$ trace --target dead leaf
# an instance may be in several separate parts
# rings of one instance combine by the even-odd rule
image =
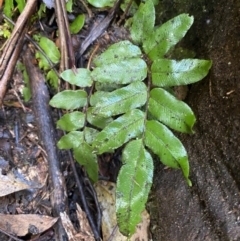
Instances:
[[[100,181],[95,184],[95,187],[98,199],[99,202],[102,210],[102,223],[103,241],[128,241],[127,237],[123,236],[120,232],[117,225],[116,210],[115,202],[116,196],[115,198],[116,187],[115,183]],[[149,240],[148,233],[150,221],[150,219],[149,215],[145,209],[142,213],[142,222],[137,225],[137,228],[135,234],[131,237],[130,241],[140,240],[143,241],[147,241]]]
[[[24,236],[30,233],[33,234],[39,234],[43,232],[51,227],[57,222],[58,218],[48,217],[50,216],[44,216],[33,214],[28,214],[10,215],[0,214],[0,229],[4,230],[6,232],[16,236]]]
[[[77,232],[73,226],[66,212],[62,213],[60,213],[60,218],[61,216],[62,223],[70,241],[94,241],[95,239],[85,213],[85,211],[84,213],[78,204],[77,205],[77,215],[79,222],[81,231],[77,233]]]
[[[6,175],[2,175],[2,171],[0,168],[0,197],[2,197],[15,192],[26,189],[33,188],[38,188],[38,186],[32,185],[30,185],[25,182],[18,177],[16,177],[13,173],[9,173]]]

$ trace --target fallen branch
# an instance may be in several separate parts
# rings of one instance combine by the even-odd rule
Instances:
[[[65,184],[60,167],[59,155],[56,146],[56,142],[55,127],[52,120],[51,115],[51,110],[49,106],[49,94],[46,86],[44,77],[36,66],[33,65],[33,56],[28,48],[23,58],[30,81],[34,112],[39,132],[40,137],[47,155],[49,166],[49,174],[51,186],[52,187],[51,194],[51,201],[53,209],[53,215],[56,217],[60,217],[60,213],[66,212],[67,207],[67,201]],[[62,241],[66,240],[66,235],[60,219],[57,224],[56,240]]]
[[[24,39],[25,34],[27,29],[26,26],[28,20],[31,15],[32,15],[36,8],[37,1],[33,0],[29,0],[26,5],[23,11],[19,17],[14,28],[11,36],[8,40],[3,51],[3,53],[0,59],[0,80],[1,78],[0,85],[0,106],[2,106],[3,99],[7,88],[7,84],[12,75],[14,69],[23,45]]]

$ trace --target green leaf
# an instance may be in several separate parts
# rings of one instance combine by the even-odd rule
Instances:
[[[98,165],[97,158],[96,154],[93,154],[93,150],[91,146],[85,142],[84,141],[81,145],[76,148],[74,148],[74,156],[78,163],[79,163],[84,166],[87,172],[89,177],[92,182],[96,182],[98,179]]]
[[[177,44],[185,35],[191,26],[193,22],[193,17],[189,17],[188,14],[181,14],[171,19],[162,25],[149,35],[145,42],[144,40],[143,47],[144,51],[148,54],[149,58],[154,61],[160,58],[163,58],[165,54],[169,51],[169,49]]]
[[[147,0],[145,4],[140,4],[138,11],[134,14],[133,18],[133,22],[132,26],[130,30],[133,41],[137,43],[137,44],[141,44],[145,42],[150,36],[152,34],[155,22],[155,11],[154,6],[152,0]]]
[[[95,85],[96,92],[97,91],[104,91],[109,92],[117,89],[122,87],[124,86],[120,84],[110,83],[105,82],[105,83],[96,82]]]
[[[6,16],[10,18],[12,18],[13,11],[14,7],[13,0],[5,0],[4,4],[4,8],[3,11]]]
[[[71,34],[76,34],[81,30],[84,25],[85,19],[85,15],[83,14],[79,15],[78,15],[74,21],[70,24],[70,30]]]
[[[149,112],[156,118],[173,129],[181,132],[188,133],[193,133],[192,129],[196,119],[191,109],[188,105],[181,101],[180,101],[167,91],[163,89],[159,88],[155,88],[150,92],[149,107]]]
[[[191,187],[191,181],[188,179],[189,175],[189,166],[187,153],[184,147],[179,139],[165,126],[157,121],[152,120],[146,122],[146,126],[145,137],[144,141],[146,146],[147,146],[159,157],[161,162],[166,165],[173,168],[181,168],[184,176]]]
[[[98,67],[114,63],[117,63],[127,59],[135,58],[139,57],[140,58],[142,54],[140,49],[138,46],[134,45],[129,41],[125,40],[127,41],[121,41],[112,45],[103,53],[94,59],[93,63]]]
[[[60,58],[60,53],[54,42],[49,39],[45,37],[41,37],[39,43],[39,45],[43,50],[51,61],[55,64],[59,62]]]
[[[123,165],[120,170],[117,181],[116,194],[116,207],[117,219],[120,231],[125,235],[129,237],[135,232],[136,225],[141,222],[141,213],[144,209],[147,201],[149,192],[152,184],[153,172],[153,161],[151,155],[145,150],[141,139],[137,140],[133,140],[127,144],[123,151],[122,158]]]
[[[25,6],[26,5],[25,0],[16,0],[17,4],[17,7],[20,13],[22,12]]]
[[[58,141],[57,145],[59,149],[69,149],[76,148],[82,144],[83,142],[83,132],[77,131],[72,131],[65,135],[61,137],[62,138]]]
[[[83,68],[79,68],[75,70],[70,69],[63,71],[60,76],[66,81],[73,85],[79,86],[80,87],[84,87],[91,86],[93,81],[92,80],[90,74],[91,72],[87,69]]]
[[[93,110],[93,114],[100,115],[106,117],[108,117],[118,115],[139,107],[143,106],[146,102],[147,98],[147,88],[145,84],[141,82],[135,82],[133,83],[128,85],[128,86],[121,88],[109,93],[110,92],[96,92],[91,98],[96,98],[95,102],[97,103],[94,109]],[[92,104],[90,98],[90,103]]]
[[[127,84],[132,82],[141,81],[145,79],[147,75],[147,66],[143,59],[137,58],[132,58],[134,59],[129,59],[115,63],[113,63],[99,67],[96,68],[92,71],[91,76],[94,80],[95,81],[112,83],[121,84]]]
[[[85,116],[82,112],[76,111],[75,112],[69,113],[62,116],[57,122],[57,127],[63,130],[68,131],[73,131],[79,129],[83,127],[85,122]]]
[[[72,13],[73,0],[68,0],[66,3],[66,8],[67,12]]]
[[[113,121],[113,119],[112,118],[108,118],[96,115],[93,114],[94,107],[93,109],[93,107],[89,107],[87,111],[87,121],[92,125],[101,129],[102,129],[107,126],[107,125]]]
[[[50,70],[47,74],[46,78],[51,86],[55,89],[53,90],[57,90],[58,86],[58,76],[55,72],[54,70]]]
[[[54,96],[53,97],[50,101],[50,103],[49,103],[52,107],[65,109],[67,110],[71,110],[79,108],[85,106],[87,102],[87,94],[85,91],[81,90],[75,90],[77,91],[71,90],[67,90],[60,92]]]
[[[121,146],[125,143],[129,141],[129,140],[139,136],[143,131],[144,129],[144,118],[145,116],[143,112],[137,109],[135,109],[123,115],[116,119],[103,129],[97,136],[93,144],[94,149],[99,153],[97,154],[101,154],[105,152],[109,152]]]
[[[162,87],[174,86],[190,84],[198,81],[204,78],[207,74],[210,68],[211,68],[212,62],[207,60],[191,59],[184,59],[179,61],[164,59],[160,59],[153,62],[151,67],[152,77],[152,81],[154,85]]]
[[[85,127],[84,130],[84,137],[85,141],[89,144],[92,144],[96,137],[99,132],[99,131],[93,128],[87,127]]]
[[[89,3],[93,6],[97,8],[112,7],[113,7],[113,6],[116,1],[117,0],[88,0]]]
[[[50,68],[50,65],[48,61],[42,53],[38,51],[37,50],[35,55],[36,59],[38,59],[38,64],[40,69],[47,70]]]
[[[24,101],[27,102],[30,100],[32,95],[31,96],[31,91],[30,86],[29,77],[26,70],[25,66],[20,62],[17,64],[17,68],[22,71],[23,75],[24,84],[23,93],[22,92],[24,99]]]

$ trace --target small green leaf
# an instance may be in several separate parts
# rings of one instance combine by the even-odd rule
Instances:
[[[93,114],[94,107],[93,109],[93,107],[89,107],[87,111],[87,121],[92,125],[101,129],[102,129],[107,126],[107,125],[113,121],[113,119],[112,118],[108,118],[96,115]]]
[[[31,91],[30,86],[29,77],[26,70],[25,66],[20,62],[17,64],[17,68],[22,71],[23,75],[24,84],[23,93],[22,92],[24,99],[24,101],[27,102],[30,100],[32,95],[31,96]]]
[[[134,45],[129,41],[125,40],[127,41],[122,41],[114,44],[109,47],[106,51],[94,59],[93,63],[98,67],[114,63],[117,63],[127,59],[135,58],[139,57],[140,58],[142,54],[140,49],[138,46]]]
[[[76,34],[81,30],[84,25],[85,19],[85,15],[83,14],[79,15],[78,15],[74,21],[70,24],[70,30],[71,34]]]
[[[101,154],[105,152],[109,152],[121,146],[128,141],[133,138],[137,137],[143,132],[144,128],[144,116],[145,116],[143,112],[137,109],[135,109],[123,115],[116,119],[104,128],[97,136],[93,144],[94,149],[99,153],[97,154]]]
[[[115,63],[110,64],[99,67],[98,67],[93,70],[91,75],[94,80],[95,81],[112,83],[121,84],[127,84],[132,82],[141,81],[145,79],[147,75],[147,66],[144,60],[143,60],[139,58],[132,58],[134,59],[129,59]]]
[[[66,8],[67,12],[72,13],[73,0],[68,0],[66,3]]]
[[[57,122],[57,127],[63,130],[68,131],[73,131],[79,129],[83,127],[85,122],[85,116],[82,112],[76,111],[75,112],[69,113],[66,114],[61,117]]]
[[[75,90],[77,91],[71,90],[67,90],[60,92],[54,96],[53,97],[50,101],[50,103],[49,103],[52,107],[65,109],[67,110],[71,110],[79,108],[85,106],[87,102],[87,94],[85,91],[81,90]]]
[[[139,7],[137,12],[134,14],[133,18],[133,22],[132,26],[130,30],[133,41],[137,43],[137,44],[141,44],[145,42],[151,35],[152,34],[155,22],[155,11],[154,6],[152,0],[147,0],[145,4],[141,3]]]
[[[97,8],[112,7],[113,7],[113,6],[116,1],[117,0],[88,0],[89,3],[93,6]]]
[[[37,50],[35,55],[36,59],[38,59],[38,64],[40,69],[47,70],[50,68],[50,65],[48,61],[42,53],[38,51]]]
[[[41,37],[39,43],[39,45],[43,50],[51,61],[55,64],[59,62],[60,58],[60,53],[54,42],[49,39],[45,37]]]
[[[112,92],[96,92],[91,98],[96,98],[95,102],[97,103],[94,109],[93,110],[93,114],[100,115],[106,117],[108,117],[118,115],[139,107],[143,106],[146,102],[147,98],[147,88],[145,84],[141,82],[135,82],[125,87],[121,88],[120,88]],[[92,106],[91,99],[90,101],[90,102]]]
[[[151,67],[152,76],[152,80],[153,84],[157,86],[164,87],[183,85],[194,83],[202,79],[207,75],[210,68],[211,68],[212,62],[208,60],[190,59],[184,59],[179,61],[164,59],[161,59],[154,61]]]
[[[159,157],[161,162],[166,165],[173,168],[181,168],[184,176],[191,187],[191,181],[188,179],[189,175],[189,166],[187,153],[184,147],[179,139],[165,126],[157,121],[152,120],[146,122],[146,128],[145,137],[144,141],[146,146],[147,146]]]
[[[92,80],[90,74],[91,72],[87,69],[83,68],[79,68],[74,71],[71,69],[66,70],[63,72],[62,72],[60,76],[66,81],[73,85],[75,85],[81,87],[86,87],[91,86],[93,81]]]
[[[122,161],[123,165],[120,170],[117,181],[116,194],[116,209],[118,225],[121,232],[128,237],[132,235],[135,231],[137,224],[141,222],[141,213],[144,209],[147,201],[149,192],[152,184],[153,172],[153,161],[151,155],[145,150],[141,139],[137,140],[133,140],[127,144],[123,151],[122,157]]]
[[[54,70],[50,70],[47,74],[46,78],[51,86],[52,88],[53,86],[54,90],[57,90],[58,86],[58,76],[55,72]]]
[[[12,18],[13,11],[14,7],[13,0],[6,0],[4,3],[4,7],[3,11],[6,16],[10,18]]]
[[[149,112],[156,118],[173,129],[181,132],[188,133],[193,133],[193,132],[192,128],[196,120],[194,114],[189,106],[183,102],[178,100],[171,94],[167,91],[163,89],[159,88],[155,88],[150,92],[149,107]]]
[[[20,13],[22,12],[25,6],[26,5],[25,0],[16,0],[17,4],[17,7]]]
[[[69,149],[76,148],[82,144],[83,142],[83,132],[77,131],[72,131],[65,135],[61,137],[62,138],[58,141],[57,145],[59,149]]]
[[[74,148],[74,156],[78,163],[79,163],[84,166],[87,172],[89,177],[92,182],[96,182],[98,179],[98,165],[97,158],[96,154],[93,154],[93,150],[91,146],[85,142],[84,141],[81,145],[76,148]]]
[[[146,53],[147,53],[150,59],[154,61],[160,58],[163,58],[165,54],[169,51],[169,49],[177,44],[185,35],[191,26],[193,22],[193,17],[189,17],[188,14],[181,14],[174,18],[169,20],[154,31],[153,30],[152,34],[147,37],[143,44],[143,48],[145,52]]]

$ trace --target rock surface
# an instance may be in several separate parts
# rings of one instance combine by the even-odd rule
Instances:
[[[197,117],[197,122],[195,126],[195,135],[179,135],[188,152],[190,160],[192,187],[187,186],[179,170],[165,169],[160,163],[156,163],[155,177],[153,189],[153,195],[150,200],[153,240],[170,241],[185,241],[240,240],[240,129],[240,41],[240,1],[211,0],[207,2],[201,0],[191,1],[170,1],[162,0],[161,7],[169,19],[169,11],[172,17],[183,12],[187,12],[195,18],[194,24],[183,42],[189,48],[188,43],[193,45],[189,47],[196,52],[196,57],[213,60],[213,66],[207,78],[202,81],[191,86],[186,101],[190,105]]]

